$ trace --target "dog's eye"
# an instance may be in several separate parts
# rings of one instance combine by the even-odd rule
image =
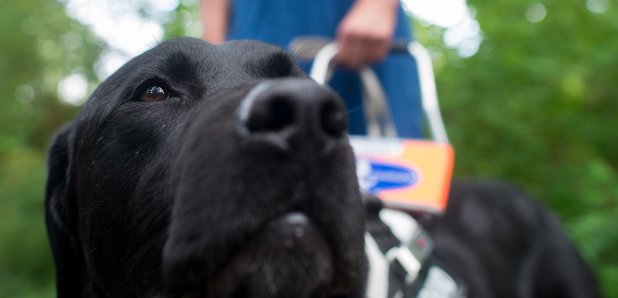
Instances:
[[[153,85],[148,87],[141,93],[140,97],[140,101],[146,102],[150,102],[166,100],[169,96],[169,91],[163,87],[162,87],[158,85]]]

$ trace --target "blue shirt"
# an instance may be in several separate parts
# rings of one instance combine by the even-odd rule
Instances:
[[[231,0],[228,31],[228,40],[251,39],[260,40],[286,48],[292,39],[299,36],[321,36],[334,38],[339,24],[355,0]],[[388,99],[390,112],[400,137],[411,137],[418,138],[422,136],[422,112],[415,61],[411,57],[401,54],[391,54],[382,62],[373,67],[381,82]],[[354,134],[365,134],[366,130],[362,106],[362,93],[359,78],[354,71],[337,70],[330,84],[340,95],[346,104],[349,112],[349,133]],[[412,40],[411,28],[406,15],[400,7],[394,40]],[[306,72],[310,65],[302,65]]]

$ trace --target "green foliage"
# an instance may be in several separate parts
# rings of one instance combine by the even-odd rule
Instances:
[[[417,26],[421,39],[435,46],[431,48],[438,59],[436,76],[446,124],[457,151],[456,176],[499,178],[517,183],[542,200],[558,213],[571,237],[586,257],[596,268],[607,297],[618,297],[615,285],[618,281],[618,233],[615,228],[618,210],[618,109],[616,77],[618,77],[618,39],[611,38],[618,27],[618,8],[612,0],[608,11],[596,15],[586,8],[586,1],[521,1],[507,0],[493,1],[467,0],[476,12],[484,38],[477,54],[469,58],[462,58],[439,42],[442,31],[431,27]],[[536,24],[526,19],[526,12],[535,3],[543,4],[547,12],[546,17]]]
[[[92,79],[94,75],[93,65],[100,53],[103,45],[95,39],[88,29],[67,17],[61,4],[55,1],[39,0],[10,0],[0,2],[0,34],[3,38],[0,48],[0,91],[3,95],[0,99],[2,107],[0,116],[0,297],[50,297],[54,295],[52,262],[43,220],[43,191],[45,183],[45,150],[48,141],[58,127],[72,117],[77,109],[60,103],[56,93],[58,82],[64,77],[75,72],[79,72]]]
[[[45,228],[42,213],[43,186],[45,182],[45,173],[42,167],[44,161],[41,153],[23,148],[17,148],[9,153],[5,153],[3,167],[0,173],[0,188],[1,192],[0,203],[0,250],[0,297],[22,297],[28,295],[34,295],[34,290],[40,298],[44,292],[46,297],[51,297],[53,282],[51,255],[45,234]]]
[[[165,35],[166,39],[175,37],[188,36],[199,37],[200,27],[199,17],[198,0],[186,0],[180,1],[178,7],[170,14],[169,19],[164,22]]]

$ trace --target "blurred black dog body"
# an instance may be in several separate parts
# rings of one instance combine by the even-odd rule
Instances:
[[[534,298],[556,298],[601,297],[595,276],[563,231],[557,218],[545,207],[518,188],[506,183],[485,181],[455,181],[451,187],[448,206],[444,215],[427,225],[427,229],[433,238],[435,248],[433,256],[449,267],[455,275],[460,276],[466,288],[467,297]]]
[[[346,111],[334,93],[307,78],[281,49],[255,42],[233,42],[215,46],[196,39],[185,38],[167,41],[129,62],[97,88],[74,122],[62,129],[50,147],[45,219],[56,266],[58,297],[308,297],[324,298],[365,297],[368,266],[364,250],[365,213],[355,172],[355,159],[347,141]],[[509,188],[470,184],[455,184],[446,216],[427,225],[437,244],[434,254],[447,262],[465,281],[469,297],[598,297],[594,278],[546,210],[512,194]]]

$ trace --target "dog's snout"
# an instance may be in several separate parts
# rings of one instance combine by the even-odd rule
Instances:
[[[268,144],[286,151],[310,154],[328,153],[345,134],[347,129],[347,118],[346,111],[342,103],[333,92],[326,88],[318,85],[314,82],[306,79],[284,79],[282,80],[266,81],[253,88],[243,100],[238,111],[239,121],[239,128],[246,137],[257,142]]]

